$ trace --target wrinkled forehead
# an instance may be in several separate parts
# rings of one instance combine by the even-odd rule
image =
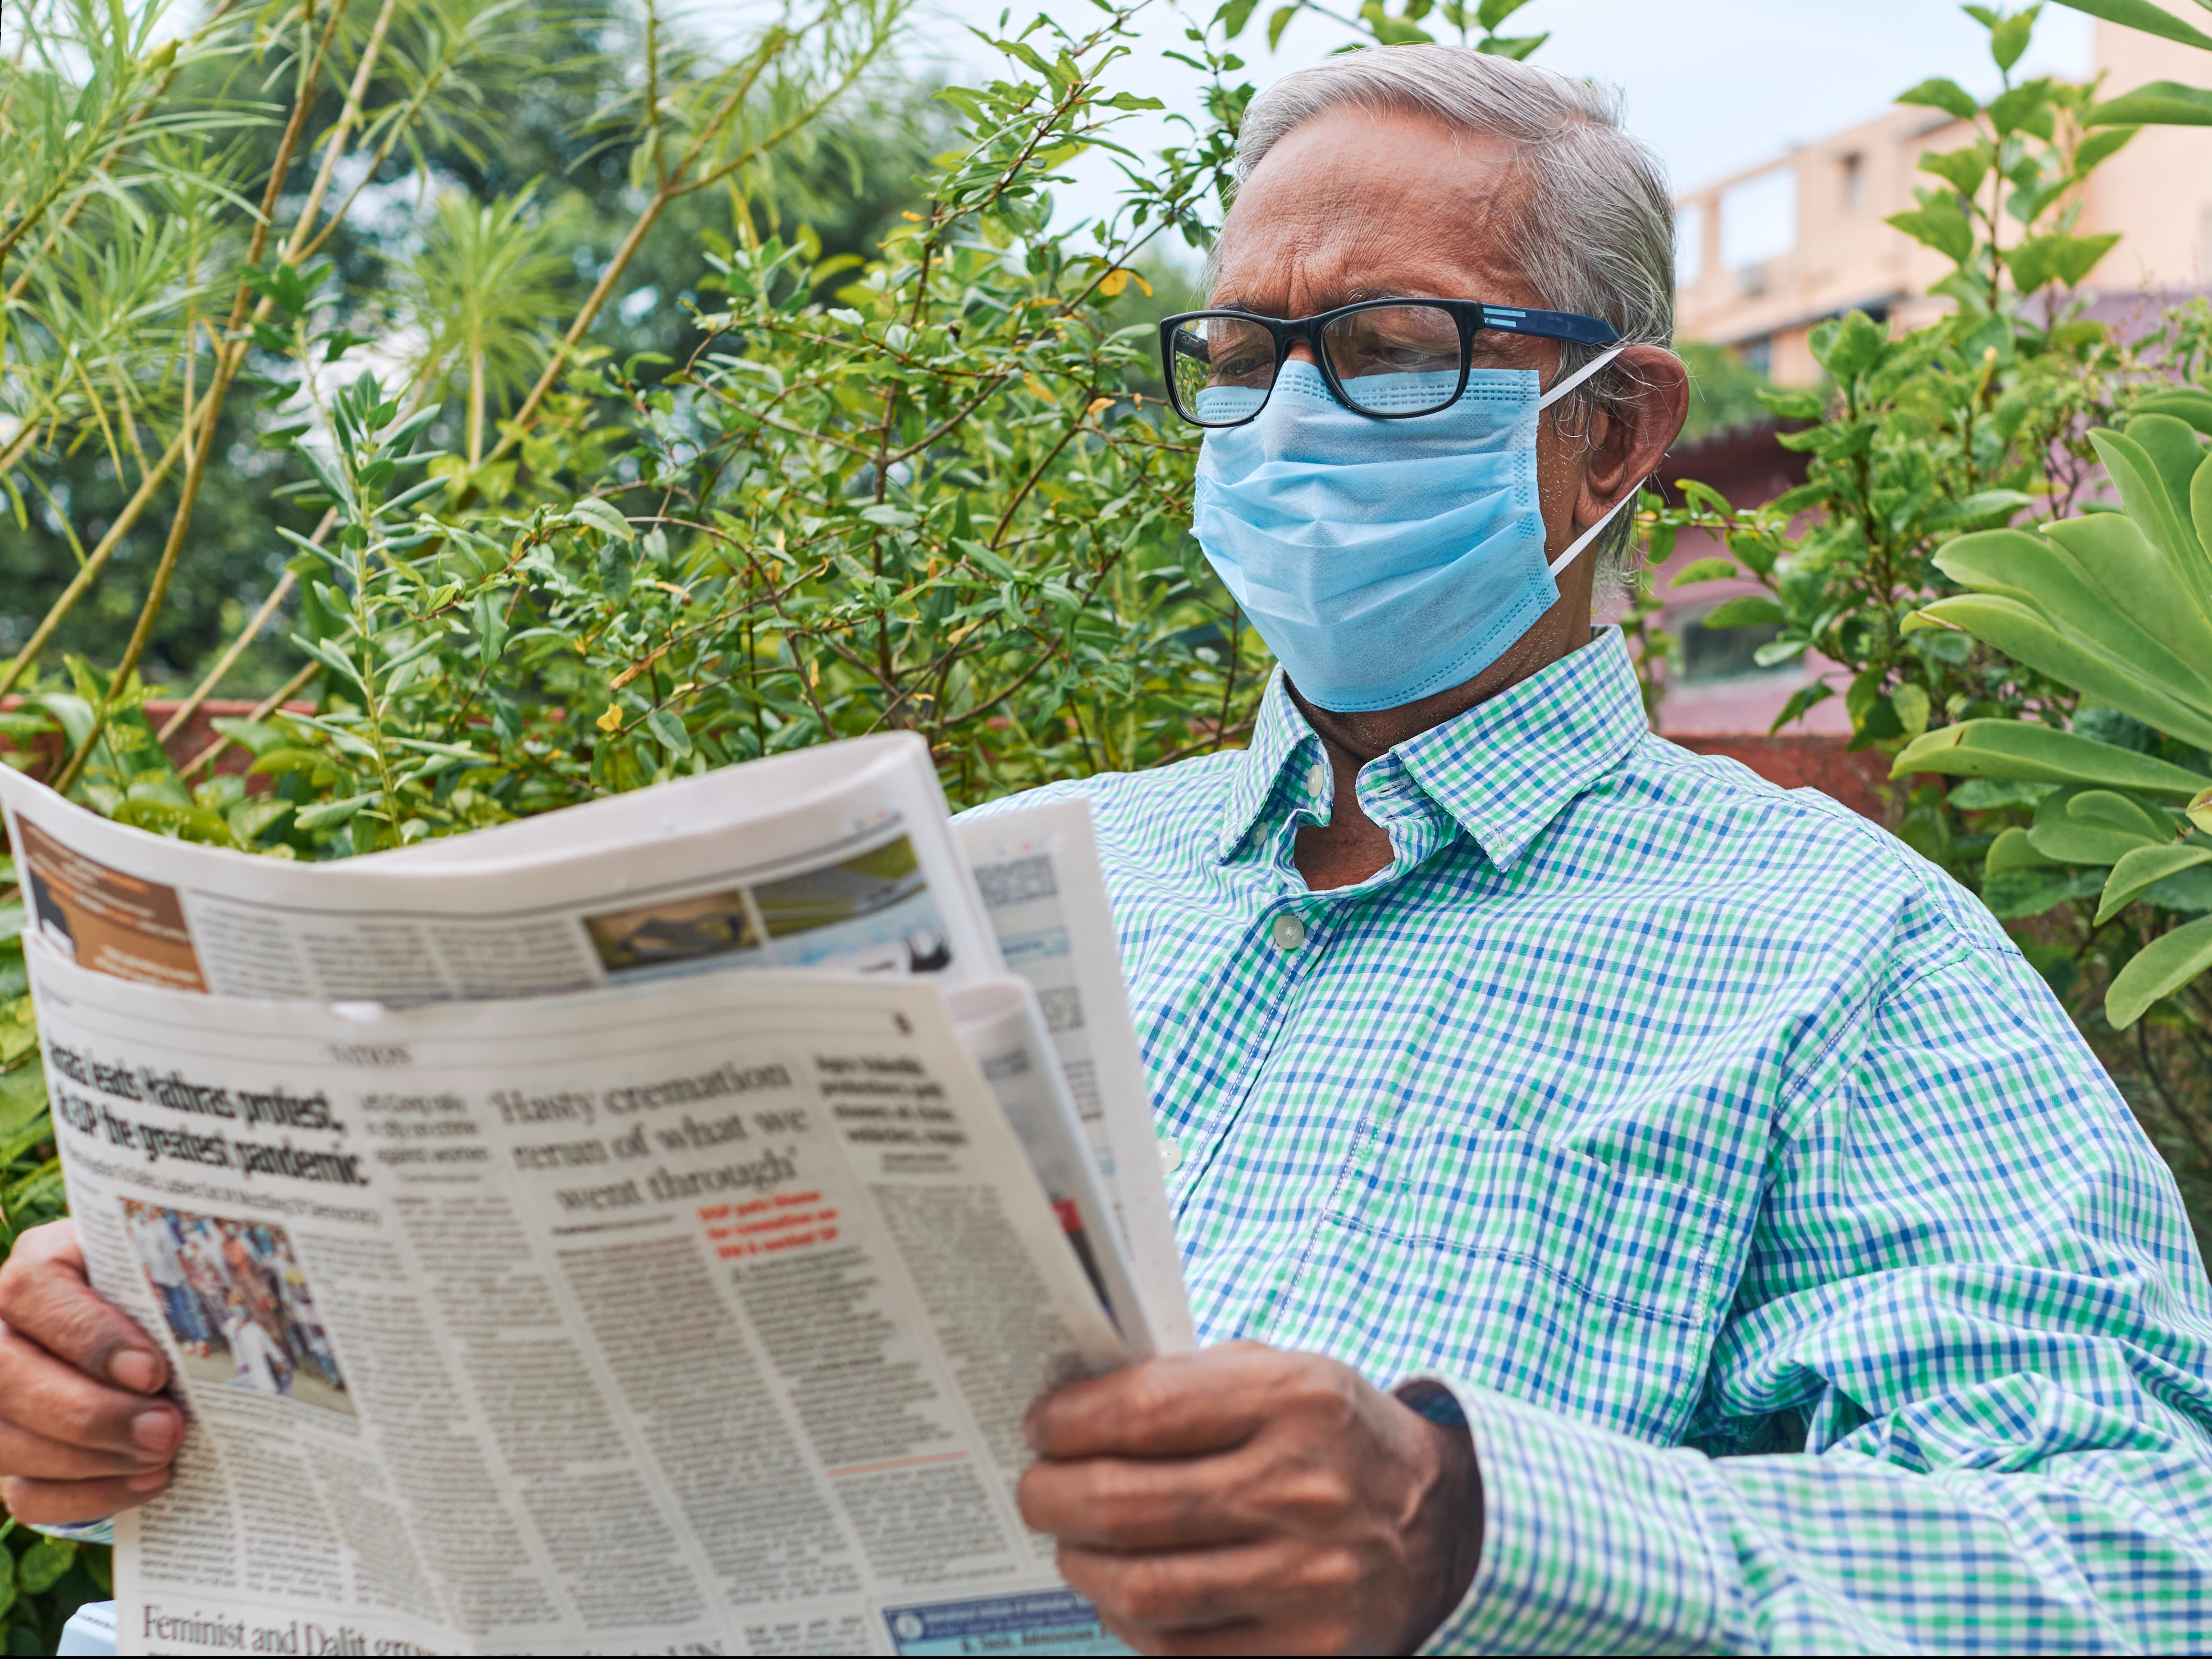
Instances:
[[[1346,105],[1331,108],[1293,127],[1269,149],[1238,191],[1218,247],[1212,303],[1287,316],[1304,315],[1360,299],[1424,294],[1526,306],[1544,303],[1521,273],[1520,234],[1528,204],[1527,173],[1515,143],[1498,135],[1461,130],[1427,114]]]

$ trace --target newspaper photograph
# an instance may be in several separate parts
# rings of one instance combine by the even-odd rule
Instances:
[[[1109,1310],[1115,1226],[1080,1141],[1042,1173],[988,1068],[1057,1079],[1027,983],[781,972],[658,978],[525,1001],[330,1006],[207,997],[95,973],[41,938],[29,944],[71,1201],[96,1286],[164,1341],[191,1423],[172,1490],[118,1521],[118,1628],[134,1650],[895,1652],[1115,1651],[1015,1511],[1022,1412],[1054,1381],[1125,1364],[1133,1353]]]

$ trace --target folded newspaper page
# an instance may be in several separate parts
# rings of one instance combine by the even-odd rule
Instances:
[[[1031,812],[986,818],[996,856],[1048,856],[1059,887],[1013,911],[987,905],[947,812],[926,743],[912,734],[888,734],[778,756],[463,836],[336,863],[306,865],[164,839],[102,817],[2,766],[0,796],[38,932],[82,966],[128,979],[225,996],[387,1003],[526,996],[734,970],[799,968],[928,974],[953,988],[1002,974],[1001,922],[1024,938],[1024,970],[1054,1013],[1042,1073],[1018,1098],[1037,1113],[1030,1140],[1078,1133],[1091,1144],[1095,1174],[1060,1161],[1074,1184],[1052,1195],[1087,1213],[1103,1202],[1117,1225],[1098,1235],[1099,1265],[1125,1333],[1138,1355],[1188,1348],[1192,1337],[1142,1078],[1085,807],[1048,806],[1026,840],[1016,831]],[[1067,1022],[1068,963],[1080,964],[1097,1016]],[[1034,948],[1035,934],[1060,925],[1066,948],[1057,960]],[[1092,1052],[1103,1055],[1110,1090],[1092,1084]]]
[[[96,1284],[167,1341],[192,1423],[170,1492],[118,1520],[118,1626],[128,1648],[149,1652],[666,1651],[785,1653],[1096,1650],[1102,1638],[1014,1507],[1023,1408],[1054,1380],[1124,1363],[1130,1354],[1096,1287],[971,1049],[1003,1057],[1030,996],[1024,984],[775,972],[678,978],[536,999],[387,1007],[225,1001],[116,980],[34,939],[28,946],[74,1212]]]

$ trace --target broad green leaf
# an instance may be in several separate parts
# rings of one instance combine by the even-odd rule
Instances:
[[[1895,101],[1901,104],[1937,108],[1961,120],[1970,120],[1978,113],[1980,106],[1974,99],[1955,82],[1947,78],[1937,77],[1926,80],[1899,95]],[[2151,0],[2141,0],[2147,6]]]
[[[1828,347],[1822,366],[1839,381],[1850,381],[1880,361],[1889,342],[1887,327],[1875,322],[1861,311],[1852,311],[1843,318]]]
[[[2212,749],[2212,710],[2191,705],[2145,678],[2133,663],[2118,659],[2075,634],[2063,632],[2039,611],[2003,595],[1974,593],[1946,598],[1923,608],[1927,615],[1957,626],[2021,663],[2197,748]]]
[[[2100,427],[2089,433],[2090,440],[2119,492],[2125,510],[2158,548],[2175,562],[2179,578],[2195,592],[2212,592],[2212,556],[2175,510],[2154,463],[2140,445],[2120,433]]]
[[[1781,623],[1787,615],[1779,602],[1762,596],[1741,596],[1724,601],[1699,620],[1699,626],[1708,628],[1727,628]]]
[[[2060,3],[2088,15],[2168,39],[2212,51],[2212,37],[2194,28],[2152,0],[2060,0]]]
[[[1257,0],[1228,0],[1216,12],[1214,21],[1222,24],[1225,39],[1233,39],[1243,31],[1257,3]]]
[[[2023,54],[2029,42],[2037,15],[2035,9],[2032,9],[2002,18],[1990,31],[1990,50],[1994,59],[2000,70],[2009,70]]]
[[[1972,255],[1975,241],[1973,229],[1954,196],[1940,196],[1921,208],[1888,216],[1884,222],[1962,264]]]
[[[678,756],[689,755],[692,751],[692,740],[681,718],[673,710],[658,706],[648,712],[647,724],[665,747]]]
[[[22,1588],[32,1594],[42,1594],[59,1581],[76,1560],[78,1547],[76,1541],[43,1535],[16,1563]]]
[[[1911,743],[1896,757],[1890,776],[1898,779],[1916,772],[2037,783],[2099,785],[2185,800],[2207,788],[2207,778],[2146,754],[2030,721],[1977,719],[1938,729]]]
[[[2066,804],[2066,814],[2070,819],[2125,830],[2162,843],[2171,841],[2176,830],[2172,819],[2161,817],[2124,794],[2107,790],[2091,790],[2072,796]]]
[[[264,750],[248,766],[249,774],[280,776],[291,772],[330,770],[335,777],[336,768],[331,756],[321,750],[304,748],[289,747]]]
[[[2113,865],[2095,920],[2099,926],[2118,913],[2147,888],[2182,870],[2212,862],[2212,845],[2199,844],[2140,848],[2125,855]]]
[[[1686,566],[1672,578],[1668,584],[1670,589],[1714,580],[1736,577],[1740,573],[1735,563],[1729,559],[1716,556],[1697,560]]]
[[[319,803],[298,811],[295,821],[301,829],[310,831],[334,827],[347,821],[376,798],[376,791],[368,791],[340,800]]]
[[[2118,1030],[2131,1026],[2153,1004],[2191,982],[2212,966],[2212,916],[2182,925],[2158,938],[2131,959],[2114,978],[2109,989],[2106,1005],[2108,1021]]]
[[[2135,406],[2136,411],[2171,415],[2186,421],[2201,433],[2212,434],[2212,395],[2191,388],[2158,392],[2138,400]]]
[[[2069,288],[2077,286],[2119,239],[2117,233],[2083,237],[2058,233],[2026,239],[2004,256],[2016,288],[2023,294],[2031,294],[2055,280]]]
[[[226,818],[234,838],[241,846],[248,845],[295,810],[295,803],[265,796],[240,802],[228,811]]]
[[[1299,5],[1293,4],[1281,7],[1271,15],[1267,29],[1267,41],[1271,52],[1278,48],[1283,33],[1299,9]]]
[[[625,517],[610,504],[596,497],[582,497],[570,507],[570,516],[593,529],[626,542],[635,541],[636,531]]]
[[[1921,153],[1917,164],[1920,170],[1944,179],[1962,195],[1969,197],[1975,197],[1992,163],[1992,151],[1987,143],[1976,143],[1949,151]]]
[[[2070,872],[2056,867],[2012,869],[1985,878],[1981,893],[1984,904],[1999,919],[2014,919],[2040,915],[2064,899],[2088,897],[2096,892],[2104,879],[2100,871]]]
[[[41,1060],[34,1057],[13,1069],[0,1074],[0,1135],[12,1135],[47,1109],[47,1095]]]
[[[2055,860],[2035,849],[2026,829],[2013,826],[2002,832],[1992,844],[1985,859],[1985,873],[1991,875],[2011,869],[2055,867]]]
[[[2212,125],[2212,91],[2168,81],[2148,83],[2118,98],[2091,106],[2082,115],[2084,124],[2094,126],[2139,125]]]
[[[1891,693],[1889,700],[1905,735],[1916,737],[1925,731],[1931,713],[1930,700],[1925,689],[1919,685],[1907,684],[1899,687]]]
[[[2031,808],[2056,786],[2047,784],[1976,778],[1954,786],[1946,797],[1955,810],[1978,812],[2006,809]]]
[[[2212,680],[2136,618],[2135,595],[2118,597],[2099,588],[2063,542],[2009,530],[1962,536],[1945,545],[1934,561],[1947,576],[1981,595],[2000,596],[2025,604],[2060,633],[2104,654],[2131,671],[2135,678],[2212,716]],[[2184,650],[2194,654],[2187,603],[2162,578],[2148,598],[2175,605],[2175,611],[2163,619]],[[1929,606],[1928,614],[1942,615],[1940,606]],[[2212,666],[2212,651],[2200,659]]]
[[[2168,414],[2142,411],[2129,421],[2123,431],[2145,451],[2165,489],[2178,524],[2190,528],[2192,482],[2208,456],[2193,427],[2187,421]]]
[[[2131,851],[2160,845],[2151,839],[2129,831],[2056,816],[2048,821],[2039,821],[2027,832],[2032,847],[2057,862],[2075,865],[2112,865]]]
[[[2106,596],[2112,605],[2157,639],[2185,663],[2212,664],[2212,596],[2191,592],[2174,564],[2158,550],[2131,518],[2124,514],[2100,513],[2043,525],[2043,536],[2070,554],[2073,569]]]

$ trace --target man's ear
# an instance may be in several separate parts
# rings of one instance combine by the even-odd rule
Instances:
[[[1689,391],[1687,368],[1672,352],[1652,345],[1626,347],[1613,366],[1623,372],[1611,378],[1627,383],[1627,395],[1609,403],[1593,420],[1595,441],[1587,451],[1582,498],[1577,504],[1576,524],[1578,530],[1595,523],[1618,503],[1621,495],[1656,473],[1686,420]]]

